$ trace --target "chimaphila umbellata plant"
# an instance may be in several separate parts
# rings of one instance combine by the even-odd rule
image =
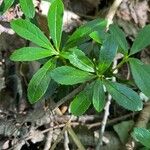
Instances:
[[[27,19],[19,19],[11,21],[11,27],[17,34],[26,39],[29,40],[37,45],[37,47],[24,47],[15,51],[11,56],[10,59],[14,61],[33,61],[42,59],[46,60],[45,64],[34,74],[28,85],[28,101],[32,104],[38,101],[43,97],[52,81],[53,80],[59,84],[64,85],[86,84],[85,88],[80,93],[75,96],[70,105],[71,113],[78,116],[82,114],[90,107],[91,103],[98,112],[102,111],[105,105],[105,95],[104,86],[106,90],[118,104],[127,109],[133,111],[139,111],[143,108],[143,103],[138,94],[138,93],[131,89],[131,84],[123,84],[124,80],[118,79],[118,76],[113,72],[117,69],[121,68],[125,63],[129,64],[135,84],[146,96],[150,97],[150,65],[143,64],[139,59],[134,58],[134,54],[140,51],[150,44],[149,36],[150,34],[150,26],[148,25],[140,30],[132,46],[129,47],[125,37],[125,35],[119,27],[115,25],[111,25],[108,31],[105,30],[107,22],[103,19],[95,19],[78,28],[72,35],[63,37],[62,34],[62,30],[64,6],[61,0],[55,0],[51,5],[47,17],[50,34],[50,38],[48,39],[39,28],[32,23]],[[112,69],[112,63],[115,57],[118,52],[122,53],[124,56],[121,62],[116,66],[118,67]],[[112,82],[111,78],[114,76],[117,78],[117,82]]]

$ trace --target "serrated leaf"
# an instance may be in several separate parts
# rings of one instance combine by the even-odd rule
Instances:
[[[134,128],[134,130],[132,134],[132,137],[139,142],[145,146],[149,148],[150,148],[150,131],[144,128]]]
[[[79,83],[82,83],[86,81],[90,80],[96,76],[94,75],[93,75],[87,72],[81,71],[83,70],[76,69],[72,67],[66,66],[61,66],[63,67],[58,67],[51,72],[51,75],[52,79],[53,79],[58,83],[66,85],[71,85]]]
[[[99,79],[95,81],[94,85],[92,91],[93,89],[93,94],[92,99],[94,108],[99,112],[102,111],[105,105],[105,93],[103,88],[103,84],[101,80],[100,81]]]
[[[116,25],[111,25],[109,28],[110,31],[114,38],[118,43],[121,48],[121,52],[124,54],[127,54],[128,53],[128,49],[129,49],[128,45],[124,32]]]
[[[92,21],[91,21],[80,27],[72,34],[68,40],[66,45],[65,48],[68,49],[66,48],[71,48],[78,45],[80,43],[81,43],[86,40],[89,39],[88,37],[90,33],[96,30],[96,29],[100,30],[104,30],[106,26],[107,22],[104,20],[100,19],[96,19]]]
[[[36,44],[47,49],[51,49],[49,50],[53,49],[53,48],[50,42],[40,29],[29,21],[28,20],[19,19],[11,21],[11,27],[17,34],[26,39],[31,41]]]
[[[149,91],[150,87],[150,65],[147,65],[141,62],[140,60],[132,58],[133,59],[129,59],[131,70],[134,80],[139,89],[147,96],[150,97],[150,89]]]
[[[14,2],[14,0],[3,0],[3,1],[0,7],[0,11],[2,14],[6,12],[11,6]]]
[[[37,47],[25,47],[21,48],[17,50],[16,49],[14,53],[13,51],[13,53],[10,57],[11,60],[16,61],[31,61],[40,59],[44,58],[57,54],[55,51],[51,51],[43,48]]]
[[[134,54],[140,51],[144,48],[148,46],[149,44],[150,46],[150,39],[149,41],[150,33],[150,25],[146,25],[143,29],[140,30],[132,46],[130,51],[130,55]]]
[[[33,76],[29,83],[27,93],[28,91],[28,98],[30,103],[32,104],[36,102],[42,98],[42,97],[45,93],[48,87],[51,80],[50,74],[51,70],[55,68],[55,62],[54,60],[50,60],[44,64]]]
[[[62,55],[63,57],[64,55],[65,59],[69,59],[70,63],[76,67],[84,71],[91,72],[95,72],[94,68],[94,64],[93,63],[85,54],[85,53],[80,50],[76,48],[73,48],[71,49],[67,52],[63,52]]]
[[[31,18],[33,18],[35,14],[35,9],[33,3],[33,1],[31,0],[19,0],[21,8],[26,17]]]
[[[136,92],[126,86],[122,84],[112,82],[108,81],[104,81],[104,83],[108,92],[109,92],[115,101],[120,105],[126,109],[133,111],[140,111],[142,109],[143,105],[142,101]]]
[[[91,104],[91,94],[89,89],[86,88],[78,94],[71,103],[70,106],[70,110],[72,114],[76,116],[80,116],[80,115],[84,114]]]
[[[110,66],[117,52],[118,46],[118,45],[115,40],[113,36],[111,35],[109,35],[104,42],[101,47],[99,57],[99,61],[98,68],[101,73],[105,72]]]
[[[61,40],[62,33],[62,29],[63,19],[64,6],[62,2],[62,0],[56,0],[51,4],[48,14],[48,25],[50,32],[50,34],[56,48],[59,49]]]

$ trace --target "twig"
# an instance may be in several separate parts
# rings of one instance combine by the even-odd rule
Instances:
[[[109,114],[109,109],[111,102],[111,97],[112,96],[108,95],[108,100],[106,104],[104,110],[105,108],[105,112],[104,117],[102,122],[102,126],[100,132],[100,134],[98,142],[96,149],[97,150],[99,150],[101,145],[103,144],[103,137],[106,125]]]
[[[124,120],[133,116],[133,115],[137,115],[139,113],[137,112],[135,113],[131,113],[117,118],[111,119],[113,120],[108,120],[107,123],[106,127],[107,126],[117,122]],[[103,125],[102,124],[102,122],[96,122],[98,123],[88,124],[87,123],[88,129],[89,129],[99,126]]]
[[[115,0],[111,7],[110,7],[107,17],[106,15],[107,22],[108,20],[107,27],[108,29],[109,27],[109,25],[112,24],[114,16],[118,8],[122,1],[123,0]]]
[[[68,126],[67,128],[68,132],[72,138],[74,142],[78,148],[80,150],[85,150],[84,146],[82,144],[75,133],[71,127],[72,126]]]
[[[67,129],[69,124],[70,124],[72,117],[73,116],[71,116],[70,120],[66,123],[63,129],[60,134],[57,138],[56,140],[50,149],[50,150],[54,150],[56,147],[56,145],[60,142],[63,137],[63,135]]]
[[[51,146],[53,134],[53,128],[52,128],[51,128],[48,133],[45,145],[44,150],[49,150]],[[52,121],[50,125],[51,126],[53,127],[54,125],[54,123]]]
[[[69,132],[65,131],[64,136],[64,148],[65,150],[69,150],[69,140],[68,133]]]

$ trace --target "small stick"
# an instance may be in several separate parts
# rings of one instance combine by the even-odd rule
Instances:
[[[53,128],[52,128],[51,128],[48,133],[45,145],[44,150],[49,150],[51,146],[53,134]],[[51,126],[53,127],[54,125],[54,123],[52,121],[50,125]]]
[[[69,132],[65,131],[64,136],[64,149],[66,150],[70,150],[69,147],[69,140],[68,133]]]

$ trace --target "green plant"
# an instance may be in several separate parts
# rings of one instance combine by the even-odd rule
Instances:
[[[143,145],[148,148],[150,148],[150,131],[144,128],[134,128],[134,130],[132,134],[132,136],[135,140],[139,142]]]
[[[23,12],[27,18],[33,18],[35,14],[35,9],[33,3],[33,1],[31,0],[19,0],[19,3],[21,8]],[[3,1],[0,7],[0,13],[2,14],[6,12],[14,3],[18,3],[18,0],[3,0]]]
[[[149,88],[150,90],[150,65],[143,64],[139,59],[134,58],[134,54],[138,52],[150,44],[148,36],[150,35],[150,25],[142,28],[130,49],[129,47],[124,34],[120,28],[115,25],[111,25],[108,32],[105,31],[107,22],[102,19],[98,19],[91,21],[80,27],[71,35],[67,37],[62,37],[62,28],[64,7],[61,0],[55,0],[51,5],[48,14],[48,25],[52,42],[44,35],[41,30],[28,20],[24,19],[12,20],[11,25],[12,29],[19,35],[24,38],[31,41],[37,45],[37,47],[25,47],[17,50],[11,55],[10,59],[14,61],[30,61],[42,59],[46,62],[33,76],[28,86],[28,98],[30,103],[32,104],[40,100],[45,94],[52,79],[59,84],[65,85],[86,84],[85,88],[74,98],[70,105],[71,111],[73,114],[78,116],[84,113],[92,103],[94,107],[99,113],[105,107],[105,94],[104,87],[106,87],[106,91],[111,94],[113,98],[118,104],[127,109],[133,111],[139,111],[142,109],[143,105],[142,101],[137,93],[130,87],[134,84],[123,84],[124,80],[121,79],[113,72],[117,69],[121,68],[124,63],[129,64],[136,85],[146,96],[150,96]],[[116,66],[118,67],[112,69],[112,63],[117,52],[121,52],[124,56],[121,62]],[[118,82],[112,82],[111,79],[114,75],[116,77]]]

